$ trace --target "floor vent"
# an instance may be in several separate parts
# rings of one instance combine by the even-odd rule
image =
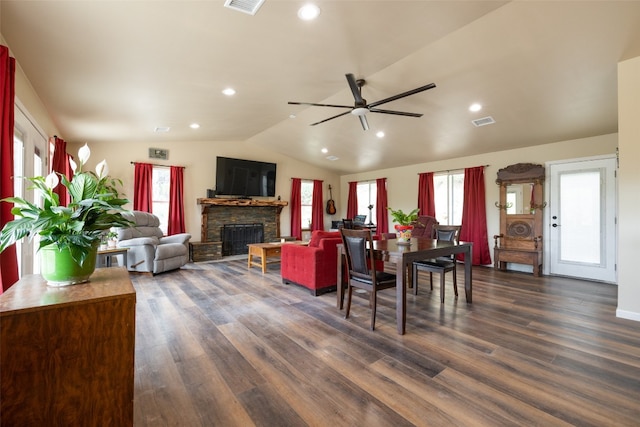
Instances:
[[[224,6],[228,8],[252,15],[255,15],[260,7],[261,7],[265,0],[226,0]]]
[[[473,125],[477,127],[493,124],[495,123],[495,121],[490,115],[486,117],[473,120],[472,121]]]

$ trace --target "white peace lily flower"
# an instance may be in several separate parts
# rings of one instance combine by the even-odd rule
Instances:
[[[77,169],[77,165],[74,160],[70,157],[69,158],[69,163],[73,171],[75,175],[75,173]]]
[[[59,179],[56,173],[55,172],[51,172],[45,179],[45,184],[46,184],[48,188],[53,189],[59,184]]]
[[[109,170],[108,165],[105,159],[102,160],[96,167],[96,173],[100,179],[101,178],[105,177],[109,174]]]
[[[87,143],[85,143],[85,145],[79,149],[78,154],[79,160],[81,165],[85,165],[88,160],[90,156],[90,150]]]

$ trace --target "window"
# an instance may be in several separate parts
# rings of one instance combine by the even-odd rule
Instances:
[[[170,169],[167,167],[158,167],[154,166],[152,174],[152,212],[160,219],[160,227],[164,234],[167,235],[168,223],[170,188]]]
[[[312,180],[301,180],[301,228],[304,230],[311,228],[312,214],[312,210],[313,190],[314,184]]]
[[[377,186],[376,181],[365,181],[357,183],[357,199],[358,203],[357,210],[357,215],[366,215],[368,219],[364,222],[376,224],[376,213],[375,208],[377,197]],[[372,209],[368,209],[370,205]]]
[[[462,221],[462,213],[464,189],[464,172],[449,172],[434,175],[434,190],[436,217],[440,224],[445,225],[460,225]]]
[[[14,158],[13,173],[15,177],[46,175],[46,163],[47,156],[42,154],[47,152],[47,146],[45,134],[28,114],[25,109],[16,102],[14,128]],[[39,237],[34,235],[33,239],[26,238],[16,244],[16,252],[20,277],[29,274],[40,274],[40,257],[37,251],[39,244]],[[30,189],[31,184],[24,179],[14,179],[14,194],[27,200],[37,205],[42,206],[43,201],[38,191]]]

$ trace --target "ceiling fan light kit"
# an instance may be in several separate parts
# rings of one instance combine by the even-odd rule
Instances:
[[[412,90],[395,95],[369,104],[362,97],[361,91],[365,83],[365,79],[355,79],[354,75],[350,73],[345,75],[355,101],[353,106],[344,105],[326,104],[302,102],[288,102],[288,104],[295,105],[303,105],[350,109],[351,110],[311,124],[311,127],[350,113],[358,117],[361,123],[363,130],[368,130],[369,126],[365,115],[370,112],[376,113],[396,115],[411,117],[422,117],[423,114],[381,109],[375,108],[380,105],[422,92],[437,87],[434,83],[428,84]]]

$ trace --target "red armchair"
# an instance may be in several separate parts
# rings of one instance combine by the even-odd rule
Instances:
[[[300,285],[309,289],[313,295],[317,296],[336,289],[337,283],[337,245],[342,243],[340,232],[330,232],[317,230],[313,232],[308,246],[294,245],[283,245],[281,249],[281,274],[283,283]]]

